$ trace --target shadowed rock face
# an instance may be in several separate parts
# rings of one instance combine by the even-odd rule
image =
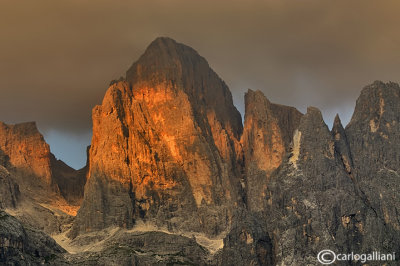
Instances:
[[[354,152],[348,144],[346,134],[341,125],[339,118],[335,119],[335,123],[331,133],[327,128],[318,109],[310,107],[303,118],[293,140],[293,148],[291,154],[272,176],[268,190],[267,207],[265,211],[268,231],[274,240],[274,251],[276,263],[284,265],[311,264],[317,264],[316,256],[322,249],[330,249],[338,253],[369,253],[375,250],[388,253],[399,252],[400,232],[396,227],[385,221],[386,217],[378,212],[374,205],[379,203],[379,197],[369,197],[353,174],[352,159]],[[390,202],[392,207],[399,206],[393,198]],[[368,185],[384,181],[382,180],[371,181]],[[385,193],[393,193],[387,187]],[[369,134],[361,130],[362,134]]]
[[[86,266],[109,265],[122,265],[126,266],[133,265],[211,265],[209,259],[210,255],[205,248],[199,245],[193,238],[189,238],[179,235],[160,232],[125,232],[121,230],[110,238],[105,239],[103,243],[104,249],[100,252],[87,252],[80,254],[67,256],[68,265],[81,265]]]
[[[60,160],[57,160],[53,154],[51,154],[50,159],[51,163],[51,167],[54,180],[58,187],[62,196],[72,205],[80,206],[83,199],[84,188],[86,181],[87,166],[79,170],[76,170],[70,167]]]
[[[65,265],[62,256],[65,251],[51,238],[43,233],[23,226],[18,220],[3,211],[0,211],[0,264],[5,265],[41,265],[46,263],[48,265]]]
[[[245,120],[244,131],[241,140],[243,147],[245,162],[246,201],[249,208],[254,211],[260,211],[264,209],[263,202],[265,196],[264,192],[268,184],[270,174],[280,166],[284,157],[289,150],[291,141],[295,130],[299,125],[302,114],[294,108],[270,103],[261,91],[255,91],[249,90],[245,95]]]
[[[275,265],[274,243],[267,231],[267,225],[269,221],[259,212],[252,212],[238,209],[235,213],[233,217],[232,227],[229,233],[224,239],[224,246],[220,254],[214,258],[217,265]]]
[[[19,193],[20,194],[18,185],[15,182],[11,177],[9,172],[8,171],[4,166],[0,165],[0,209],[11,208],[16,208],[19,197]]]
[[[332,129],[332,133],[335,143],[335,148],[339,155],[345,169],[351,178],[354,178],[352,171],[353,163],[352,156],[350,151],[350,147],[348,141],[346,133],[343,127],[340,119],[338,115],[336,115]]]
[[[394,83],[385,83],[377,81],[363,89],[359,98],[358,98],[355,110],[351,120],[345,131],[351,152],[353,164],[352,171],[357,183],[357,184],[371,206],[384,221],[389,226],[398,231],[400,230],[399,214],[400,210],[400,197],[398,192],[400,188],[400,89],[399,85]]]
[[[231,95],[226,85],[209,67],[206,61],[192,49],[167,38],[158,38],[150,45],[144,54],[127,72],[127,81],[119,81],[112,84],[105,95],[102,105],[93,108],[93,138],[89,154],[90,162],[88,181],[85,190],[85,197],[74,227],[74,233],[100,229],[113,225],[131,228],[136,219],[146,220],[167,227],[171,230],[188,230],[204,232],[210,235],[218,235],[229,227],[232,208],[240,203],[239,171],[236,162],[236,150],[240,148],[238,137],[242,131],[240,114],[233,105]]]
[[[376,80],[372,85],[365,87],[357,101],[355,110],[351,120],[346,129],[346,133],[353,156],[354,165],[360,178],[367,179],[373,179],[376,177],[372,174],[384,168],[390,169],[396,171],[399,169],[400,155],[398,152],[399,145],[400,125],[399,126],[400,116],[400,89],[397,83],[383,83]]]
[[[1,149],[0,151],[0,209],[11,208],[15,208],[17,204],[19,196],[19,187],[11,177],[9,172],[6,167],[10,166],[9,165],[9,160],[8,155],[7,157]]]

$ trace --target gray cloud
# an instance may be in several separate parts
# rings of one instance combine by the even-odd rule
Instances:
[[[91,108],[100,103],[110,80],[117,78],[137,59],[151,41],[158,36],[169,36],[196,49],[230,86],[239,109],[243,112],[243,94],[249,88],[262,90],[271,101],[295,106],[304,111],[309,104],[322,109],[329,124],[337,111],[345,117],[344,122],[348,121],[361,88],[377,79],[399,81],[400,57],[400,30],[399,1],[344,0],[336,1],[307,0],[303,1],[284,0],[278,1],[189,1],[179,0],[161,1],[103,1],[73,0],[49,1],[40,0],[36,1],[3,1],[0,11],[0,120],[10,123],[32,120],[37,121],[40,128],[47,135],[59,132],[70,136],[86,139],[91,128]]]

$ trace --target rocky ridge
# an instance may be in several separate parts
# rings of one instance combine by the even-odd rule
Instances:
[[[318,263],[316,255],[319,251],[327,248],[339,253],[359,252],[359,254],[372,252],[374,249],[389,253],[395,252],[399,240],[399,234],[384,222],[382,217],[378,216],[356,184],[347,169],[335,143],[335,137],[338,133],[332,134],[326,126],[318,109],[310,108],[302,119],[298,130],[295,134],[292,153],[273,175],[268,189],[267,206],[265,212],[269,217],[268,230],[275,242],[275,261],[283,265],[293,265],[297,263],[314,265]]]
[[[95,134],[91,152],[97,155],[96,146],[117,148],[112,159],[93,160],[90,165],[101,168],[104,161],[120,162],[119,166],[99,172],[113,177],[111,182],[106,176],[101,177],[103,187],[118,180],[117,184],[126,182],[124,190],[118,188],[117,198],[121,196],[120,190],[125,195],[120,202],[129,202],[122,220],[117,222],[120,226],[129,227],[124,221],[129,221],[132,227],[138,220],[159,221],[158,226],[166,225],[171,232],[182,230],[203,231],[212,236],[224,229],[227,233],[222,250],[214,256],[213,263],[225,265],[232,263],[262,265],[276,265],[317,264],[316,254],[322,249],[329,248],[338,252],[353,252],[367,253],[377,249],[382,252],[393,253],[400,242],[397,221],[397,198],[396,189],[397,153],[389,147],[375,141],[377,137],[390,143],[396,143],[398,117],[394,114],[398,108],[398,85],[376,82],[362,91],[351,123],[344,129],[338,116],[331,131],[326,127],[319,109],[312,107],[303,115],[294,108],[271,103],[262,93],[249,90],[245,97],[246,109],[243,133],[231,129],[234,120],[224,124],[226,110],[208,100],[206,88],[217,87],[204,81],[204,72],[195,59],[197,55],[191,49],[167,39],[157,39],[127,73],[127,78],[112,84],[101,106],[94,109],[94,132],[103,132]],[[214,179],[201,184],[201,188],[233,185],[236,202],[233,207],[216,200],[215,196],[207,197],[204,190],[198,190],[192,179],[210,176],[210,172],[191,171],[184,166],[198,163],[197,156],[185,147],[192,145],[184,137],[193,133],[197,127],[211,151],[201,150],[202,157],[207,159],[202,166],[222,165],[233,173],[234,179],[225,178],[223,183],[215,183]],[[219,224],[221,220],[203,213],[201,206],[205,202],[208,209],[228,210],[230,214],[224,218],[230,221],[216,231],[205,230],[192,219],[183,221],[179,218],[200,214],[205,224]],[[151,165],[151,171],[140,176],[156,180],[170,180],[170,187],[161,189],[154,185],[144,188],[135,184],[144,182],[139,179],[121,180],[121,176],[130,176],[150,167],[138,164],[132,167],[131,157]],[[114,133],[116,124],[120,135],[110,144],[96,139],[111,135],[107,129],[96,130],[96,126],[108,118]],[[361,178],[362,169],[366,158],[375,158],[368,164],[378,166],[377,161],[386,162],[374,172],[380,179]],[[365,134],[372,147],[377,144],[378,157],[368,157],[372,150],[364,151],[357,140]],[[153,175],[162,172],[157,166],[162,161],[164,167],[172,162],[180,174]],[[181,208],[168,210],[170,217],[166,216],[164,203],[169,196],[173,202],[179,197]],[[128,156],[132,139],[141,139],[134,144],[135,156]],[[105,217],[98,228],[103,228],[112,223]],[[221,146],[221,132],[225,133],[228,138]],[[95,199],[87,186],[85,194]],[[241,181],[241,189],[234,185],[236,180]],[[168,197],[161,196],[165,190],[169,190]],[[378,191],[372,189],[378,182],[380,187]],[[381,202],[383,194],[388,195],[385,202]],[[154,150],[159,160],[151,157]],[[108,196],[106,192],[95,197]],[[142,129],[141,134],[132,130]],[[202,116],[214,112],[214,116]],[[177,193],[170,193],[178,187]],[[151,196],[150,204],[148,198],[149,191]],[[182,195],[182,187],[187,188]],[[136,209],[143,211],[135,214]],[[145,150],[140,155],[136,152]],[[220,176],[222,171],[214,174]]]
[[[272,103],[259,91],[249,90],[245,96],[245,121],[242,129],[240,115],[233,105],[230,90],[195,50],[168,38],[157,38],[128,70],[125,78],[112,82],[101,104],[93,109],[93,140],[88,152],[88,166],[79,172],[56,160],[33,124],[0,127],[0,207],[14,210],[27,192],[23,180],[31,177],[45,189],[74,204],[81,204],[85,174],[87,179],[82,205],[70,231],[66,225],[74,219],[59,219],[54,237],[69,253],[57,258],[58,262],[82,265],[165,265],[184,264],[207,265],[318,265],[317,254],[323,249],[330,249],[338,253],[370,253],[377,250],[383,253],[400,253],[399,194],[400,87],[394,83],[375,82],[362,90],[350,123],[344,128],[338,115],[330,131],[317,107],[309,107],[304,115],[294,108]],[[54,208],[46,217],[60,215]],[[64,251],[53,245],[58,255]],[[18,216],[25,226],[29,221]],[[149,227],[144,231],[139,224],[145,224]],[[17,220],[7,219],[12,225]],[[386,265],[396,265],[397,260]]]

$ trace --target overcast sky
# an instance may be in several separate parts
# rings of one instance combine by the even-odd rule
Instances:
[[[2,0],[0,12],[0,120],[9,123],[36,121],[55,155],[77,169],[82,167],[86,160],[86,146],[90,144],[91,132],[91,109],[101,102],[110,80],[119,78],[141,54],[152,40],[159,36],[167,36],[192,47],[208,60],[211,66],[226,82],[231,90],[238,109],[243,112],[243,95],[248,88],[262,90],[271,101],[296,107],[304,113],[309,104],[322,109],[326,123],[330,126],[336,113],[340,114],[345,125],[349,121],[360,89],[376,80],[399,82],[400,78],[400,1],[339,0],[333,1],[316,0],[224,1],[164,0],[156,1],[94,0],[20,1]]]

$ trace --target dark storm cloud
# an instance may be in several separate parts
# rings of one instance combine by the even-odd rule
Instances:
[[[400,65],[400,30],[399,1],[379,1],[359,0],[351,1],[295,0],[267,1],[100,1],[44,1],[2,1],[0,11],[0,120],[12,123],[34,119],[44,132],[60,132],[78,136],[87,134],[91,127],[91,108],[100,103],[110,80],[117,78],[137,59],[151,41],[158,36],[169,36],[194,48],[207,59],[212,67],[230,86],[239,109],[243,112],[243,94],[249,88],[262,90],[272,101],[295,106],[304,111],[306,106],[313,105],[321,108],[329,121],[338,110],[349,119],[360,89],[376,79],[398,81]]]

